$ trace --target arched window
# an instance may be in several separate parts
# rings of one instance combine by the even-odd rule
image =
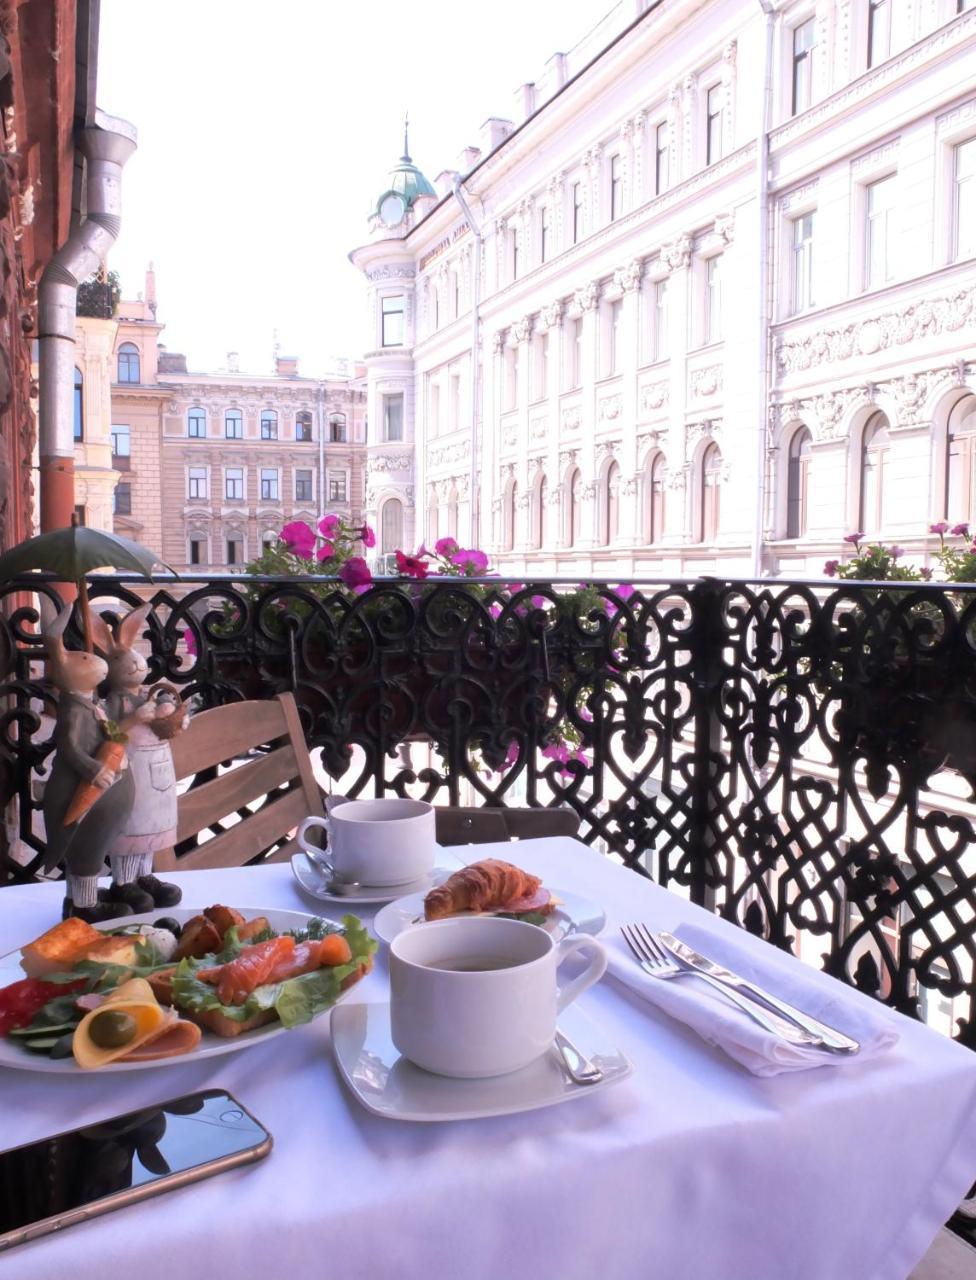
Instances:
[[[567,506],[567,517],[566,546],[575,546],[581,534],[582,479],[580,470],[576,468],[570,474],[565,483],[566,494],[568,499]]]
[[[533,512],[533,544],[537,549],[546,546],[547,532],[548,487],[546,478],[543,474],[537,483],[534,497]]]
[[[205,410],[200,407],[191,407],[188,412],[187,422],[188,426],[188,436],[191,438],[205,438],[207,433],[206,414]]]
[[[73,438],[77,443],[84,440],[84,391],[83,376],[80,370],[76,367],[74,371],[73,396]]]
[[[610,545],[617,537],[619,530],[619,489],[620,467],[616,462],[611,462],[605,474],[601,496],[601,545]]]
[[[793,539],[802,537],[807,533],[808,521],[808,497],[807,492],[812,438],[809,429],[801,428],[794,432],[789,445],[787,465],[787,492],[786,537]]]
[[[241,410],[235,408],[227,410],[225,414],[225,438],[230,439],[243,439],[243,418]]]
[[[704,452],[701,462],[701,494],[699,540],[707,543],[714,542],[718,534],[720,525],[720,485],[722,465],[722,456],[717,444],[711,443]]]
[[[517,512],[517,501],[518,491],[516,483],[513,479],[510,483],[504,506],[503,549],[509,551],[514,550]]]
[[[380,547],[382,555],[392,555],[398,549],[402,549],[403,535],[403,504],[398,498],[389,498],[384,504],[380,514]]]
[[[887,465],[889,446],[889,423],[886,415],[879,411],[872,415],[866,424],[863,432],[861,450],[861,476],[859,526],[863,531],[874,532],[882,530],[886,523],[885,500],[885,473]]]
[[[260,420],[260,438],[263,440],[277,440],[278,436],[278,416],[276,411],[272,410],[262,410]]]
[[[645,539],[650,544],[659,543],[663,536],[664,524],[664,455],[660,452],[656,452],[646,461],[644,475]]]
[[[138,347],[131,343],[122,343],[118,349],[117,358],[117,382],[122,383],[140,383],[141,378],[140,365],[140,356]]]
[[[950,411],[947,423],[947,456],[945,516],[953,522],[972,520],[976,506],[976,411],[976,396],[968,393],[959,399]]]

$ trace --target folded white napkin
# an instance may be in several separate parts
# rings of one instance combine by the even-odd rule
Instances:
[[[764,1076],[850,1062],[862,1062],[893,1046],[899,1038],[892,1014],[880,1005],[875,1006],[828,975],[818,972],[768,945],[758,959],[752,950],[723,935],[692,925],[681,925],[673,935],[704,956],[737,973],[818,1020],[858,1041],[862,1047],[857,1055],[840,1055],[789,1043],[764,1029],[703,981],[690,977],[662,980],[643,971],[620,935],[605,938],[611,974],[664,1012],[688,1025],[709,1043],[715,1045],[754,1074]]]

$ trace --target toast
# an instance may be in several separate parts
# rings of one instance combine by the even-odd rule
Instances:
[[[52,973],[69,970],[85,948],[103,940],[104,935],[80,918],[71,917],[56,925],[22,949],[21,965],[29,978],[40,978]]]

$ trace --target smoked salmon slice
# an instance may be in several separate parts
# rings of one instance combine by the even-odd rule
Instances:
[[[267,982],[281,980],[272,976],[277,968],[293,957],[296,950],[294,937],[284,936],[244,948],[236,959],[224,965],[198,971],[197,978],[217,986],[218,999],[225,1005],[243,1004],[249,994]]]
[[[279,982],[311,972],[323,967],[347,963],[351,958],[351,952],[347,940],[340,935],[331,935],[319,940],[311,940],[296,946],[292,955],[284,958],[275,965],[266,980],[268,982]]]

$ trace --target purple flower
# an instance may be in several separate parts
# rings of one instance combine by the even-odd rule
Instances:
[[[333,558],[335,554],[335,548],[333,543],[324,540],[315,552],[316,558],[320,563]]]
[[[305,521],[294,521],[287,524],[280,530],[279,537],[295,555],[308,559],[312,558],[316,540],[316,536],[312,528]]]
[[[490,604],[489,612],[495,620],[502,615],[503,609],[502,605],[497,602]]]
[[[970,533],[969,524],[964,522],[957,524],[951,528],[950,532],[953,536],[970,537]]]
[[[371,527],[367,524],[363,524],[359,536],[361,540],[366,548],[373,548],[376,544],[376,538],[375,533]]]
[[[940,521],[929,525],[929,532],[934,534],[943,535],[949,530],[949,525],[947,521]]]
[[[922,568],[920,571],[920,575],[923,581],[930,581],[932,577],[932,572],[933,572],[931,568]]]
[[[844,536],[843,541],[856,547],[865,535],[864,531],[858,531]]]
[[[463,570],[467,576],[477,576],[484,573],[488,566],[488,556],[482,551],[475,549],[456,549],[448,555],[452,563]]]
[[[341,521],[339,516],[334,514],[327,514],[318,522],[318,529],[322,536],[330,541],[334,541],[339,534]]]
[[[545,609],[550,603],[548,599],[540,595],[533,595],[531,598],[531,602],[536,609]]]
[[[435,553],[440,556],[451,558],[455,552],[459,550],[459,545],[453,537],[441,537],[435,544]]]
[[[633,584],[620,583],[616,589],[616,594],[621,600],[625,601],[631,597],[635,591]]]
[[[836,559],[830,559],[825,562],[823,571],[825,575],[832,577],[836,575],[840,562]]]
[[[351,557],[339,568],[338,575],[345,585],[360,593],[372,584],[372,576],[366,561],[361,557]]]
[[[904,548],[894,544],[890,549],[891,558],[896,560],[904,554]]]
[[[395,554],[398,573],[402,576],[407,576],[422,579],[427,577],[428,567],[420,553],[416,556],[409,555],[397,549]]]
[[[592,714],[586,706],[580,708],[579,714],[581,719],[585,721],[592,722],[594,718]]]
[[[197,648],[195,636],[191,629],[187,629],[182,632],[182,636],[188,656],[197,656]]]

